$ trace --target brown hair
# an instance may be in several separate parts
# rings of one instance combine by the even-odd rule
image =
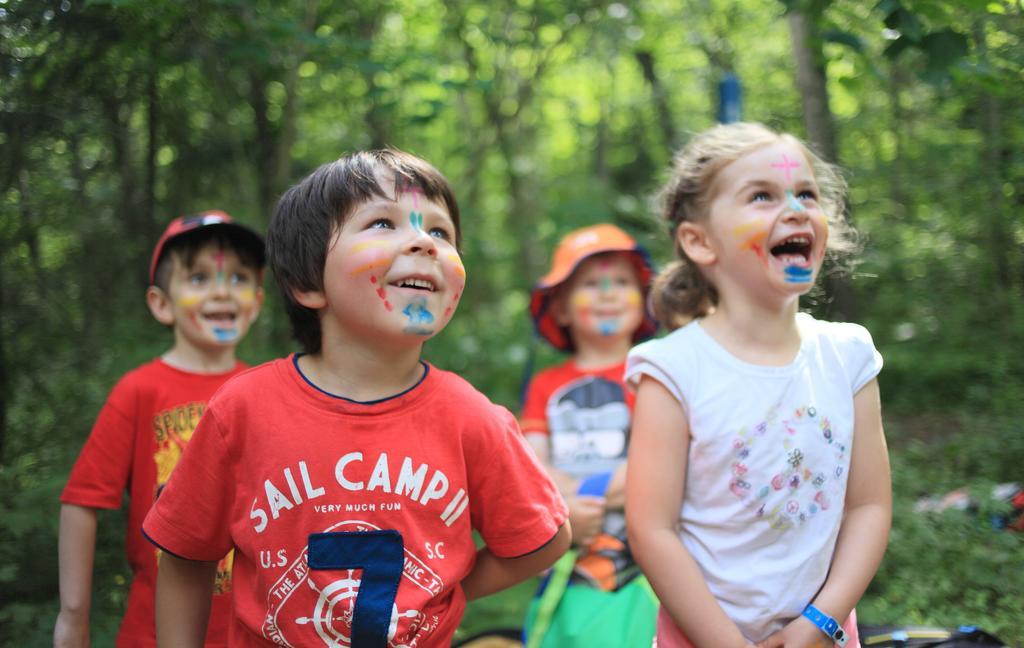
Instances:
[[[694,137],[674,158],[671,176],[657,196],[661,216],[667,221],[678,259],[667,266],[655,279],[651,294],[656,317],[670,330],[678,328],[694,318],[706,315],[718,302],[718,294],[715,288],[683,251],[676,236],[680,224],[685,221],[702,222],[707,219],[709,206],[714,196],[714,180],[721,169],[755,149],[782,141],[792,142],[801,149],[811,166],[821,194],[818,200],[831,228],[826,251],[831,255],[846,255],[856,248],[856,234],[844,217],[846,185],[837,168],[817,155],[803,142],[792,135],[778,133],[759,123],[741,122],[713,127]]]

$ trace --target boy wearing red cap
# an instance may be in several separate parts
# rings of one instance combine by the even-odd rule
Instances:
[[[117,647],[155,647],[154,596],[159,552],[141,535],[141,522],[168,480],[210,397],[223,383],[246,367],[235,358],[235,349],[259,313],[263,299],[262,274],[265,261],[263,237],[217,210],[172,220],[155,246],[150,266],[146,302],[155,319],[173,330],[174,343],[164,355],[127,373],[112,389],[76,462],[62,494],[59,540],[60,610],[54,629],[54,646],[89,646],[90,638],[89,616],[98,509],[118,509],[125,491],[130,495],[125,550],[133,575],[125,612],[116,642]],[[230,605],[231,567],[230,555],[220,561],[206,646],[226,646]]]
[[[625,232],[611,224],[601,224],[569,232],[556,248],[551,269],[532,290],[530,308],[537,333],[557,349],[572,354],[564,363],[537,373],[528,388],[521,419],[523,432],[568,502],[574,543],[579,555],[568,582],[614,593],[640,574],[627,548],[623,509],[626,460],[633,396],[623,383],[626,355],[633,344],[651,337],[658,327],[645,305],[653,268],[645,251]],[[572,639],[562,635],[556,642],[563,645]],[[585,644],[593,638],[580,637]]]

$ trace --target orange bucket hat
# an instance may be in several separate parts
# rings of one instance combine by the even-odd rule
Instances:
[[[599,224],[572,231],[561,240],[554,253],[551,269],[537,283],[531,292],[530,309],[536,331],[558,350],[572,351],[575,347],[565,327],[559,325],[549,310],[557,288],[566,281],[583,261],[592,255],[609,252],[627,252],[636,268],[645,304],[643,321],[634,334],[633,341],[639,342],[653,336],[658,326],[651,312],[646,299],[654,272],[648,253],[631,236],[616,226],[609,224]]]

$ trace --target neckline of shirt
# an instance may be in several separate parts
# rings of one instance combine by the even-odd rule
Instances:
[[[796,372],[804,365],[810,343],[811,333],[806,320],[811,317],[803,313],[797,313],[797,323],[801,338],[800,347],[792,361],[781,366],[762,365],[748,362],[737,357],[723,346],[708,333],[697,319],[685,328],[693,328],[697,337],[703,342],[702,348],[723,363],[746,374],[771,377],[788,376]]]
[[[370,401],[359,401],[326,391],[315,384],[303,373],[298,364],[298,360],[302,353],[295,353],[285,360],[284,371],[289,374],[300,391],[316,403],[333,411],[343,411],[347,413],[370,413],[377,414],[408,406],[428,393],[435,381],[434,377],[436,373],[431,365],[423,360],[419,361],[424,369],[422,376],[410,387],[393,395]]]

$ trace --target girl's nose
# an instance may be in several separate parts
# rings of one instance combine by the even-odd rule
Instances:
[[[795,197],[791,191],[787,191],[783,216],[785,220],[792,222],[796,222],[800,223],[804,222],[809,218],[806,207]]]

